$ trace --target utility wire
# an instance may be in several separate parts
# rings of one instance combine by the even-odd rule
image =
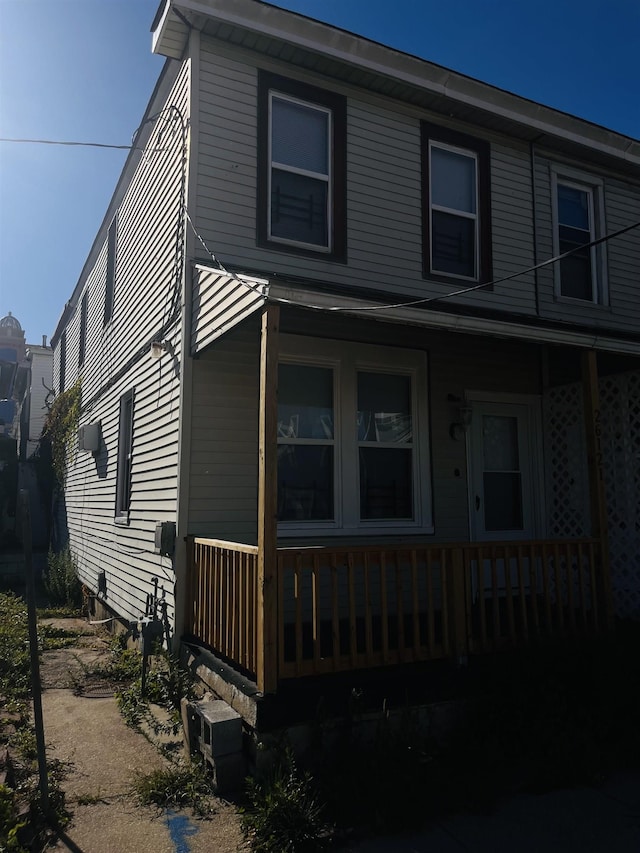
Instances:
[[[516,278],[558,262],[580,251],[597,246],[620,236],[640,226],[640,220],[588,243],[582,244],[572,249],[536,264],[503,277],[437,296],[396,303],[358,306],[357,311],[378,311],[408,307],[436,302],[480,290],[486,290],[496,285]],[[194,234],[205,250],[221,271],[239,283],[263,297],[262,290],[240,278],[234,272],[227,270],[217,257],[208,247],[202,236],[196,229],[187,211],[186,217]],[[321,311],[334,312],[347,312],[354,311],[354,307],[332,306],[326,306],[306,303],[282,297],[268,297],[271,301],[283,304],[298,306]]]
[[[8,138],[0,137],[0,142],[31,144],[60,145],[63,146],[90,147],[106,149],[129,150],[149,150],[131,145],[119,145],[91,142],[53,140],[37,139],[13,138]]]

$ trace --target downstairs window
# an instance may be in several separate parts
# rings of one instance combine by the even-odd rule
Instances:
[[[321,529],[353,532],[384,528],[397,532],[404,530],[428,532],[432,530],[428,459],[426,356],[423,352],[290,336],[283,336],[278,395],[278,516],[281,533],[317,532]]]

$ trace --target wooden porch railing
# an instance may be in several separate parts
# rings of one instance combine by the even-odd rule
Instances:
[[[278,549],[279,606],[279,668],[281,677],[295,677],[326,672],[365,668],[449,657],[463,641],[464,627],[457,618],[455,602],[460,597],[459,613],[465,613],[465,593],[461,552],[438,546],[410,548],[350,546],[328,548]]]
[[[187,537],[188,550],[187,585],[185,611],[185,632],[197,638],[255,677],[257,667],[257,567],[258,547],[212,539]]]
[[[277,554],[277,675],[279,679],[445,658],[461,658],[467,655],[517,647],[532,640],[599,630],[606,622],[606,587],[603,575],[601,542],[596,539],[485,543],[414,546],[348,546],[279,548]],[[190,566],[185,630],[254,676],[260,660],[257,627],[257,583],[258,547],[214,540],[189,538]]]
[[[571,635],[601,629],[606,623],[606,582],[603,569],[601,541],[595,539],[576,540],[476,543],[462,546],[468,589],[468,632],[470,652],[484,652],[513,647],[535,638]]]

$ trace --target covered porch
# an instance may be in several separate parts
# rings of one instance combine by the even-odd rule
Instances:
[[[278,494],[278,449],[279,445],[278,384],[280,309],[275,305],[264,306],[259,335],[257,426],[257,535],[253,542],[195,534],[187,539],[187,580],[185,589],[184,636],[203,644],[251,679],[263,693],[274,693],[282,680],[436,660],[460,662],[472,655],[491,654],[533,642],[600,631],[611,623],[613,616],[601,433],[598,368],[595,350],[576,351],[579,365],[580,431],[584,444],[586,530],[542,537],[522,533],[493,539],[488,536],[445,541],[419,531],[374,531],[359,537],[282,535],[282,498]],[[459,439],[452,423],[446,439],[453,442]]]

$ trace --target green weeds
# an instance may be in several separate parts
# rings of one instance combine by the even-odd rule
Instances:
[[[262,780],[248,778],[247,783],[248,805],[244,811],[242,819],[242,828],[251,849],[257,853],[319,853],[329,848],[331,830],[325,818],[325,809],[309,774],[300,772],[297,767],[291,750],[287,748],[277,759],[270,773]]]
[[[0,849],[20,853],[24,851],[41,849],[48,832],[48,821],[41,809],[37,781],[35,733],[29,719],[30,667],[27,609],[25,603],[15,595],[0,593],[0,703],[2,707],[0,714],[0,747],[8,746],[12,761],[12,773],[0,788]],[[60,780],[63,769],[59,762],[51,761],[48,765],[49,811],[59,825],[64,825],[68,818],[60,785]],[[39,633],[39,650],[47,644],[44,633]],[[59,641],[61,637],[51,637],[51,641]]]
[[[83,600],[81,584],[78,577],[75,561],[68,548],[57,553],[49,550],[48,559],[48,565],[43,580],[44,588],[49,598],[50,605],[68,608],[75,608],[76,612],[80,609]]]
[[[133,784],[133,790],[141,805],[153,805],[163,808],[171,807],[182,808],[191,808],[195,815],[206,816],[214,811],[214,798],[210,779],[202,763],[196,760],[186,761],[175,761],[167,768],[154,770],[149,773],[136,775]]]

